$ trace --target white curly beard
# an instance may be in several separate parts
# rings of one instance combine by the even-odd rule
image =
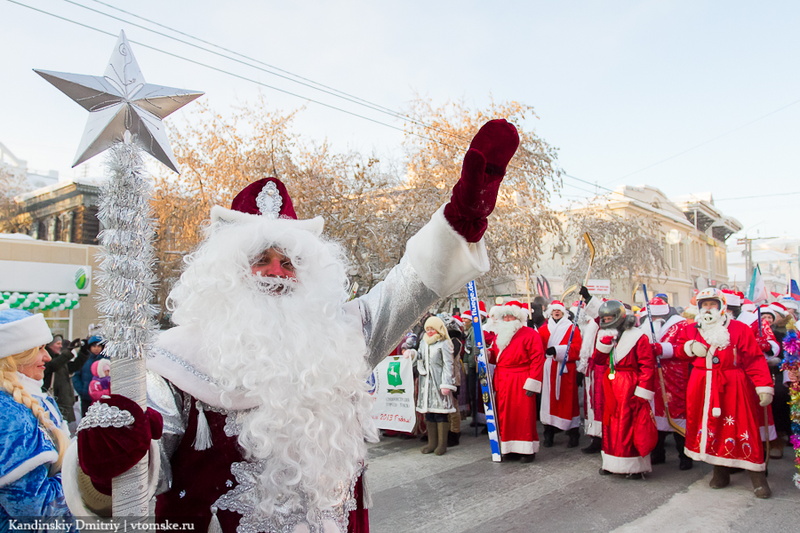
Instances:
[[[258,512],[265,515],[325,509],[338,504],[366,458],[365,437],[377,442],[377,432],[370,417],[371,403],[366,384],[368,372],[361,320],[342,311],[347,298],[345,262],[340,247],[301,229],[282,227],[279,232],[267,222],[211,226],[208,238],[188,260],[188,268],[170,295],[174,322],[198,332],[196,360],[225,390],[244,389],[246,396],[257,399],[258,407],[245,416],[238,439],[250,462],[265,465],[256,484]],[[251,259],[271,247],[278,248],[294,261],[298,282],[287,283],[250,274]]]
[[[497,335],[496,343],[501,352],[508,346],[513,337],[523,326],[522,322],[518,320],[511,321],[498,321],[493,324],[492,329]]]
[[[726,348],[730,343],[730,336],[727,325],[729,319],[726,314],[721,313],[718,309],[709,309],[705,310],[701,310],[695,318],[695,320],[700,326],[700,332],[704,339],[711,345],[715,345],[722,349]]]

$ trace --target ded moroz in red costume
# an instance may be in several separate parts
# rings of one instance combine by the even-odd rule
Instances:
[[[538,330],[546,351],[552,347],[556,354],[547,354],[543,367],[543,376],[540,415],[540,419],[543,424],[550,425],[562,430],[574,429],[580,427],[580,411],[579,407],[576,362],[580,358],[581,336],[579,329],[572,334],[571,345],[567,347],[570,337],[570,333],[575,326],[564,315],[557,321],[551,317]],[[565,310],[562,303],[554,300],[548,308],[551,313],[555,309]],[[557,379],[564,357],[567,361],[560,380]],[[557,395],[557,386],[561,389]]]
[[[605,403],[603,418],[602,451],[602,470],[619,474],[637,474],[651,471],[650,449],[644,450],[637,449],[638,437],[647,434],[653,434],[653,446],[657,437],[655,427],[643,425],[640,410],[650,411],[649,401],[653,400],[655,395],[655,358],[649,340],[642,330],[635,328],[626,329],[624,309],[622,309],[622,321],[608,324],[598,332],[596,347],[593,357],[599,363],[608,365],[603,385]],[[622,307],[620,302],[611,300],[600,305],[601,320],[612,306]],[[617,340],[618,328],[624,329]]]
[[[672,422],[685,430],[686,416],[686,390],[689,373],[689,363],[684,359],[675,357],[675,345],[683,336],[683,329],[689,325],[685,318],[677,314],[669,315],[669,305],[658,297],[654,297],[649,303],[655,334],[655,343],[654,347],[655,355],[660,357],[661,366],[668,402],[667,406]],[[664,395],[660,389],[661,386],[657,379],[656,385],[658,389],[654,401],[654,412],[658,430],[662,432],[671,432],[675,429],[670,425],[664,403]],[[650,335],[650,324],[644,323],[640,328]]]
[[[687,411],[686,452],[688,456],[717,466],[736,467],[752,471],[765,471],[764,451],[760,436],[760,418],[757,392],[773,394],[773,384],[767,365],[751,329],[741,322],[726,319],[729,340],[721,345],[709,343],[699,327],[686,328],[686,342],[676,355],[691,360],[693,369],[690,375],[687,392]],[[692,350],[692,343],[698,343],[706,349],[706,355],[698,357]]]
[[[535,396],[526,394],[541,392],[542,384],[542,371],[544,363],[544,353],[540,336],[534,329],[522,325],[527,318],[527,312],[519,302],[510,302],[504,305],[493,307],[489,314],[495,321],[487,330],[493,332],[489,337],[495,339],[489,351],[490,362],[496,365],[494,371],[494,381],[496,408],[501,443],[501,454],[516,453],[531,456],[539,451],[539,440],[536,427],[537,419]],[[515,320],[503,322],[503,316],[514,316]]]

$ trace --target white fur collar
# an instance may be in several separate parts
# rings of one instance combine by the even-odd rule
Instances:
[[[565,315],[562,319],[557,322],[553,318],[548,319],[547,325],[550,336],[548,342],[548,347],[558,346],[562,344],[562,341],[569,330],[569,328],[572,324]]]
[[[17,377],[24,390],[34,397],[39,398],[44,396],[42,390],[43,384],[43,380],[35,380],[17,371]]]
[[[614,349],[614,360],[615,364],[618,363],[628,355],[637,343],[640,337],[644,336],[645,334],[640,328],[632,328],[624,331],[621,335]]]
[[[163,332],[159,335],[154,352],[147,360],[147,368],[171,382],[177,387],[205,403],[217,408],[241,410],[253,408],[259,405],[259,401],[256,397],[248,396],[246,391],[237,389],[226,394],[209,372],[199,364],[198,358],[192,356],[202,349],[198,344],[201,335],[187,327],[179,326]],[[223,403],[223,396],[228,400]]]

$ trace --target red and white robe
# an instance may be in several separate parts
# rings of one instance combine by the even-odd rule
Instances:
[[[689,325],[685,318],[678,315],[672,315],[665,323],[657,319],[654,323],[657,343],[661,345],[662,353],[660,357],[661,371],[663,376],[669,414],[673,422],[685,430],[686,419],[686,389],[688,382],[690,364],[686,360],[674,357],[674,349],[682,349],[683,329]],[[664,397],[660,380],[660,376],[656,375],[656,392],[653,404],[657,430],[671,433],[675,429],[670,425],[665,408]],[[651,335],[649,323],[646,319],[641,327],[645,334]]]
[[[554,426],[562,430],[580,427],[580,410],[579,406],[576,362],[580,356],[581,336],[580,331],[576,330],[572,337],[570,347],[566,346],[570,339],[570,332],[576,327],[564,317],[557,322],[551,318],[538,329],[543,342],[545,351],[552,346],[557,351],[555,356],[546,355],[543,368],[543,375],[540,412],[540,419],[543,424]],[[558,377],[564,358],[566,362],[560,381]],[[560,391],[557,395],[557,388],[560,384]]]
[[[732,319],[728,325],[730,344],[723,349],[710,348],[706,357],[693,357],[685,350],[676,352],[676,356],[690,360],[693,367],[689,381],[687,393],[687,424],[685,453],[693,459],[720,466],[736,467],[754,471],[765,471],[764,450],[759,430],[761,418],[758,413],[764,410],[758,403],[758,392],[774,393],[772,379],[765,359],[750,328],[741,322]],[[698,328],[687,328],[687,339],[699,342],[708,347]]]
[[[593,357],[600,364],[609,364],[603,380],[604,398],[603,430],[602,439],[602,468],[612,473],[627,474],[651,472],[651,465],[649,454],[641,456],[634,445],[634,434],[645,429],[639,427],[635,416],[641,405],[639,398],[649,401],[655,397],[655,359],[650,341],[640,329],[633,328],[623,332],[610,354],[596,347]],[[598,339],[602,339],[605,333],[602,329],[598,334]],[[613,356],[613,366],[610,360]]]
[[[530,455],[538,452],[539,442],[536,426],[537,421],[535,396],[527,396],[526,391],[541,392],[544,360],[544,353],[540,336],[534,329],[524,326],[511,338],[507,347],[498,353],[497,347],[492,347],[489,351],[490,362],[495,364],[493,380],[494,385],[497,421],[500,435],[501,454],[514,453]]]
[[[758,313],[747,312],[743,312],[735,319],[749,327],[755,336],[757,344],[762,354],[767,358],[768,346],[772,355],[779,355],[781,349],[769,323],[762,318],[761,326],[759,329],[758,317]],[[772,410],[771,408],[767,410],[767,423],[769,438],[770,441],[777,439],[777,435]],[[758,412],[761,439],[764,440],[767,433],[765,429],[764,416],[764,410],[762,409]]]

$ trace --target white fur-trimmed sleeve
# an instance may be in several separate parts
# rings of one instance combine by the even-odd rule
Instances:
[[[527,391],[536,393],[540,393],[542,388],[542,382],[538,380],[535,380],[531,378],[527,378],[525,384],[524,382],[523,388]]]
[[[441,298],[463,289],[466,283],[489,270],[489,261],[483,241],[476,243],[469,243],[454,230],[444,218],[443,207],[436,211],[429,222],[407,242],[405,255],[386,277],[365,295],[345,304],[345,312],[360,312],[363,334],[368,350],[368,362],[373,368],[396,346],[402,336],[431,305]]]
[[[773,395],[774,397],[774,387],[768,386],[763,386],[761,387],[756,387],[755,389],[757,394],[767,393]]]
[[[780,353],[780,349],[779,346],[776,341],[772,340],[769,340],[768,342],[772,350],[772,355],[776,355]]]
[[[655,395],[655,391],[650,391],[639,386],[637,386],[634,392],[634,395],[649,401],[654,399]]]
[[[662,348],[662,353],[661,358],[664,359],[672,358],[674,355],[674,349],[672,344],[667,342],[663,342],[658,344],[660,344]]]
[[[476,243],[469,243],[450,226],[443,215],[444,205],[433,214],[429,223],[408,241],[405,254],[425,285],[441,297],[447,296],[463,288],[466,283],[489,270],[489,260],[483,239]]]
[[[98,518],[97,514],[86,506],[81,493],[79,479],[78,481],[80,467],[78,457],[78,443],[75,439],[65,453],[62,468],[62,480],[66,502],[73,515],[90,518]],[[160,457],[160,450],[157,441],[151,441],[149,456],[147,495],[148,501],[154,497],[158,485],[161,462]]]

